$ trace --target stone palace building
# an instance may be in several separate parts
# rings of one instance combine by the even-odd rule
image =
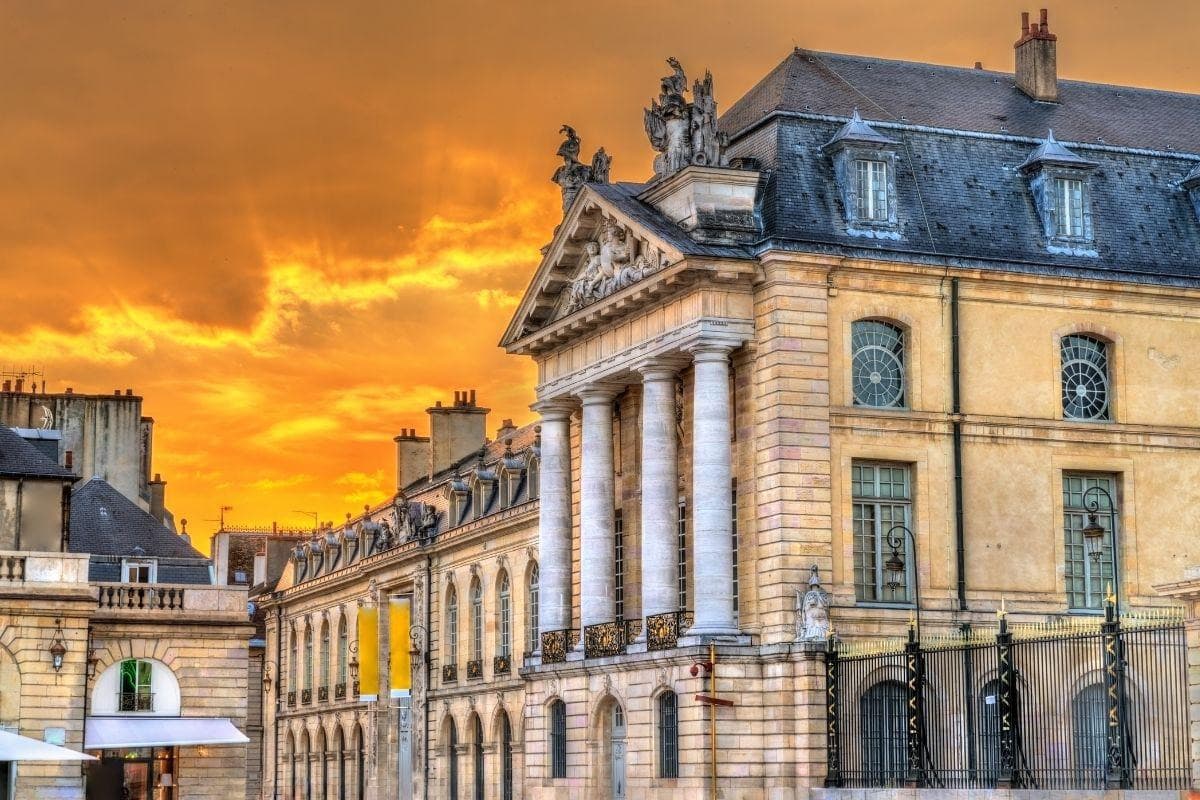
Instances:
[[[1200,96],[1057,79],[1057,41],[1044,15],[1022,24],[1012,73],[796,50],[718,118],[711,74],[691,85],[675,59],[643,121],[658,157],[647,183],[611,183],[604,149],[585,164],[577,131],[565,125],[557,173],[565,211],[500,345],[538,363],[536,425],[487,435],[473,392],[429,411],[430,436],[397,436],[397,498],[299,546],[267,608],[267,655],[279,675],[266,701],[267,798],[800,798],[857,787],[1040,789],[1200,788],[1200,672],[1187,673],[1183,642],[1200,647],[1195,620],[1197,541],[1190,531],[1200,470],[1196,364],[1200,311]]]

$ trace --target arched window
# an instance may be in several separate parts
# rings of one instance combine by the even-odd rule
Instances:
[[[319,800],[327,800],[328,774],[328,755],[326,744],[326,736],[323,728],[319,730],[317,746],[318,774],[319,785],[315,797]]]
[[[314,655],[313,651],[314,647],[312,623],[306,621],[305,632],[305,640],[303,688],[304,695],[301,702],[310,702],[313,679]]]
[[[345,742],[343,732],[340,723],[336,729],[335,740],[335,757],[337,776],[337,800],[347,800],[346,789],[347,789],[346,774],[346,761]]]
[[[470,590],[471,612],[471,661],[482,661],[483,645],[483,632],[484,628],[483,617],[483,601],[482,588],[478,579],[473,579]]]
[[[659,748],[659,762],[658,777],[672,779],[678,777],[678,711],[676,694],[669,690],[661,693],[657,700],[657,729]]]
[[[448,721],[448,730],[446,754],[447,762],[447,797],[453,799],[458,798],[458,739],[455,721],[451,717]]]
[[[1094,683],[1085,687],[1076,694],[1072,702],[1073,744],[1075,778],[1082,785],[1094,778],[1099,778],[1103,775],[1107,761],[1106,720],[1107,711],[1103,684]]]
[[[290,631],[291,644],[289,653],[288,676],[288,681],[287,690],[293,694],[297,689],[299,664],[300,658],[300,638],[294,626]]]
[[[508,659],[511,654],[512,645],[511,592],[509,579],[506,571],[501,571],[497,581],[497,622],[496,626],[498,655]]]
[[[361,725],[356,724],[355,729],[355,758],[356,762],[355,767],[355,777],[356,789],[355,800],[364,800],[365,792],[365,766],[366,762],[365,753],[365,742]]]
[[[888,680],[876,684],[866,691],[860,701],[860,739],[863,769],[869,786],[890,786],[901,785],[905,778],[907,766],[906,705],[906,691],[904,685],[898,681]]]
[[[855,405],[880,408],[903,408],[906,402],[905,371],[905,338],[902,329],[889,323],[876,320],[859,320],[852,323],[852,385]]]
[[[344,694],[347,682],[348,674],[348,653],[349,649],[348,640],[347,620],[344,613],[341,613],[339,618],[338,627],[338,648],[337,671],[337,684],[341,686]]]
[[[557,698],[549,706],[550,723],[549,727],[550,739],[550,762],[551,778],[565,778],[567,772],[566,745],[567,739],[565,702]]]
[[[331,643],[329,623],[327,619],[323,619],[321,625],[321,639],[319,687],[325,695],[324,699],[328,699],[328,690],[330,679]]]
[[[485,763],[483,745],[483,728],[479,717],[476,713],[472,718],[472,744],[474,781],[473,786],[473,800],[485,800]]]
[[[501,770],[501,800],[513,800],[513,788],[514,784],[513,771],[512,731],[508,715],[504,709],[499,710],[499,723]]]
[[[1108,347],[1106,343],[1094,337],[1085,335],[1071,335],[1062,337],[1061,346],[1062,402],[1064,418],[1079,420],[1110,420],[1110,384]]]
[[[445,664],[456,666],[458,662],[457,642],[458,638],[458,608],[457,593],[455,588],[452,584],[447,590],[446,611],[446,624],[443,648],[445,655]]]
[[[529,569],[526,591],[526,625],[527,647],[528,652],[532,653],[538,649],[539,641],[539,567],[535,561]]]

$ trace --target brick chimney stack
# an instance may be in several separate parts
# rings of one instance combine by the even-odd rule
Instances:
[[[155,519],[164,524],[166,519],[165,512],[165,491],[166,481],[162,480],[160,473],[154,473],[154,479],[148,482],[149,496],[149,512]]]
[[[1028,12],[1022,12],[1021,38],[1015,43],[1016,87],[1034,100],[1048,102],[1058,102],[1056,47],[1057,37],[1048,30],[1048,9],[1040,9],[1040,23],[1030,25]]]
[[[408,485],[428,475],[431,457],[430,438],[418,436],[415,429],[404,428],[394,439],[396,446],[396,488],[399,493]]]
[[[476,391],[472,390],[455,391],[454,406],[444,407],[440,401],[426,411],[430,418],[430,448],[429,475],[433,476],[469,455],[478,452],[486,443],[486,416],[490,409],[478,407],[475,400]]]

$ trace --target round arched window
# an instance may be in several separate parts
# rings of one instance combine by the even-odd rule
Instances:
[[[875,320],[859,320],[852,324],[852,382],[855,405],[884,408],[902,408],[905,403],[904,370],[904,335],[901,329],[888,323]]]
[[[1064,417],[1069,419],[1088,420],[1103,420],[1109,418],[1109,378],[1107,344],[1100,340],[1086,335],[1072,335],[1063,337],[1061,345],[1062,397]]]

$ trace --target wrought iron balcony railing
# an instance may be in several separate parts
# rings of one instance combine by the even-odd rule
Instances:
[[[646,617],[647,645],[648,650],[662,650],[675,648],[678,644],[678,638],[693,624],[693,616],[691,611],[676,611]]]
[[[584,628],[584,639],[585,659],[615,656],[623,652],[625,647],[625,625],[621,620],[591,625]]]
[[[120,692],[118,707],[120,712],[146,712],[153,711],[153,694],[144,692]]]
[[[288,691],[287,694],[287,707],[295,707],[297,698],[296,697],[296,691]]]
[[[444,664],[442,667],[442,679],[443,683],[448,683],[457,681],[457,664]]]
[[[301,705],[308,705],[312,703],[312,692],[311,688],[306,688],[301,690]]]
[[[480,679],[483,677],[482,672],[482,659],[475,659],[467,662],[466,669],[466,675],[468,679]]]
[[[511,657],[508,655],[496,655],[493,661],[493,673],[497,675],[507,674],[511,673]]]
[[[334,688],[334,696],[335,700],[344,700],[346,696],[346,683],[337,683]]]
[[[329,698],[329,691],[327,686],[318,687],[317,694],[317,698],[319,702],[327,702]]]
[[[355,679],[352,683],[352,693],[353,697],[357,698],[360,694],[360,685],[359,680]]]
[[[566,661],[566,653],[569,646],[570,628],[556,631],[549,631],[541,633],[542,651],[542,663],[561,663]]]

